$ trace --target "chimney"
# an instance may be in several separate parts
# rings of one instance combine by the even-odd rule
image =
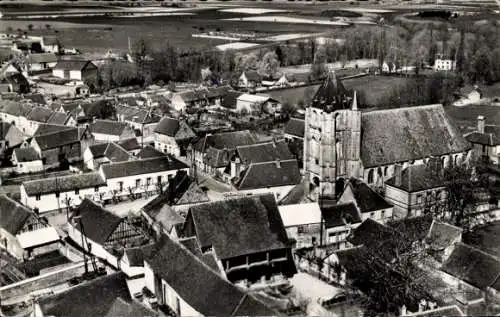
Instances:
[[[234,177],[238,177],[240,176],[241,162],[240,158],[238,157],[236,157],[234,161],[234,175],[235,173]]]
[[[478,132],[481,133],[485,133],[485,120],[484,116],[481,115],[477,117],[477,124]]]
[[[278,168],[282,168],[281,167],[280,159],[278,158],[276,158],[275,163],[276,163],[276,167]]]
[[[395,182],[395,186],[401,186],[402,170],[402,166],[400,164],[396,164],[394,168]]]

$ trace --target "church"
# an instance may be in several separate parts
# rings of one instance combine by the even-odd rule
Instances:
[[[360,179],[374,187],[382,187],[385,181],[393,176],[396,170],[404,169],[412,164],[425,164],[432,158],[439,158],[445,167],[466,162],[470,153],[470,145],[453,125],[447,116],[442,105],[438,104],[379,110],[362,110],[358,108],[356,93],[350,94],[332,71],[319,87],[310,105],[306,110],[304,124],[304,170],[307,184],[312,183],[319,188],[319,196],[335,198],[342,193],[345,181],[352,177]]]

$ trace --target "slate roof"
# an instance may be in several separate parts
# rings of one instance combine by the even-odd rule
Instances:
[[[97,68],[91,61],[79,60],[61,60],[55,65],[54,69],[72,70],[76,70],[80,71],[90,66],[92,68]]]
[[[468,245],[462,243],[458,243],[446,262],[444,264],[441,269],[442,270],[482,290],[493,284],[500,275],[500,261],[496,258],[480,250]]]
[[[70,217],[73,219],[78,216],[80,216],[84,227],[85,235],[90,239],[96,243],[103,245],[113,233],[122,221],[122,218],[105,209],[101,206],[86,197],[73,213]],[[77,229],[81,231],[80,226],[80,222],[77,222],[72,225]]]
[[[321,212],[325,223],[325,228],[333,228],[346,225],[347,223],[354,224],[361,222],[356,206],[352,203],[344,203],[321,208]]]
[[[124,139],[117,142],[115,143],[127,151],[132,151],[141,149],[141,147],[138,142],[137,139],[138,138],[127,138],[129,139]]]
[[[470,145],[452,124],[445,113],[442,105],[432,105],[362,112],[361,159],[365,168],[404,162],[434,156],[441,156],[446,154],[463,152],[470,149]]]
[[[109,142],[104,153],[104,156],[110,160],[112,162],[120,162],[129,161],[131,158],[130,154],[124,149],[120,146],[112,142],[110,144]]]
[[[101,177],[99,173],[93,172],[94,173],[75,174],[58,177],[47,178],[23,182],[22,187],[23,185],[28,195],[31,196],[39,194],[49,194],[59,192],[63,192],[72,191],[78,189],[90,188],[106,186],[106,182]]]
[[[500,126],[486,125],[485,128],[484,133],[479,133],[481,132],[475,131],[470,133],[465,136],[466,140],[474,144],[480,144],[489,146],[493,146],[500,145]]]
[[[90,145],[89,148],[90,152],[91,152],[94,159],[97,158],[104,157],[105,152],[108,146],[108,143],[97,143],[99,144]]]
[[[286,123],[284,133],[287,134],[297,137],[302,138],[304,137],[305,129],[305,122],[303,119],[295,118],[290,118],[290,120]]]
[[[37,160],[41,160],[40,159],[37,152],[32,147],[28,147],[26,148],[15,148],[14,151],[15,156],[18,162],[29,162]]]
[[[244,93],[236,91],[231,91],[226,94],[226,95],[222,97],[221,104],[222,107],[229,109],[236,109],[237,107],[237,98]]]
[[[57,56],[53,53],[39,53],[37,54],[30,54],[29,57],[29,62],[33,64],[34,63],[54,63],[58,61],[58,60]]]
[[[100,166],[107,180],[108,179],[154,173],[189,168],[186,164],[170,156],[163,157],[153,158],[107,164]]]
[[[154,272],[170,286],[188,305],[201,314],[205,316],[276,316],[276,313],[250,295],[246,294],[221,276],[211,269],[181,244],[172,240],[165,235],[162,239],[164,241],[163,245],[154,252],[152,257],[146,260]]]
[[[289,150],[288,145],[284,140],[279,140],[279,141],[254,144],[250,145],[238,146],[236,148],[236,153],[239,157],[242,163],[246,164],[255,163],[274,161],[277,159],[283,160],[282,161],[294,159],[294,157]]]
[[[179,128],[179,120],[173,118],[165,117],[161,119],[161,120],[155,129],[154,132],[172,137],[176,137],[175,136]]]
[[[78,130],[76,127],[71,129],[64,130],[57,132],[53,132],[53,133],[36,136],[35,135],[34,139],[42,151],[45,150],[56,148],[61,146],[80,142]]]
[[[312,107],[324,110],[325,111],[331,112],[344,109],[350,109],[351,103],[345,102],[349,94],[347,90],[344,86],[341,81],[334,72],[329,72],[327,77],[324,81],[318,88],[312,100],[311,105]]]
[[[16,235],[23,227],[26,222],[33,214],[30,210],[14,200],[7,196],[2,194],[0,197],[0,228],[2,228],[11,234]]]
[[[394,207],[384,199],[381,195],[376,192],[369,186],[365,183],[359,179],[351,178],[347,185],[351,190],[353,194],[355,203],[361,213],[367,213],[383,209]]]
[[[190,207],[187,219],[191,216],[201,248],[212,246],[220,259],[224,259],[264,251],[287,248],[288,239],[273,194],[259,196],[247,197],[197,205]]]
[[[462,229],[446,223],[441,222],[434,220],[432,223],[427,239],[427,243],[431,245],[432,248],[440,250],[444,249],[450,246],[457,238],[461,237],[463,231]]]
[[[137,157],[143,159],[151,158],[162,157],[166,155],[150,146],[147,146],[142,149],[141,149],[137,155]]]
[[[91,126],[90,130],[91,128],[92,133],[111,135],[120,136],[128,126],[127,123],[109,120],[105,120],[97,119]]]
[[[386,184],[393,187],[399,188],[407,192],[416,192],[430,189],[443,187],[446,185],[446,181],[442,173],[438,169],[432,168],[430,166],[422,164],[423,165],[411,165],[402,171],[401,178],[401,185],[396,185],[395,181],[396,177],[394,176],[387,180]]]
[[[66,316],[77,317],[100,316],[105,316],[115,303],[115,299],[119,297],[129,302],[132,300],[126,283],[126,275],[121,272],[105,276],[96,279],[76,286],[57,294],[39,299],[38,303],[44,316]]]
[[[248,168],[244,171],[243,175],[236,184],[237,190],[243,190],[274,187],[280,186],[295,185],[301,182],[301,176],[297,160],[293,159],[294,160],[287,160],[276,162],[277,161],[258,163],[251,163]]]

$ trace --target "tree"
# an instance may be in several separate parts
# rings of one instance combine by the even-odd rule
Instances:
[[[31,31],[33,30],[34,26],[33,24],[29,24],[28,26],[28,30]]]
[[[139,40],[134,43],[132,55],[135,63],[137,64],[137,77],[141,79],[144,79],[145,73],[145,69],[146,59],[149,53],[150,53],[150,49],[149,45],[144,38],[140,38]]]
[[[267,52],[258,64],[258,71],[260,75],[267,77],[272,77],[276,76],[278,69],[280,65],[278,58],[275,52]]]

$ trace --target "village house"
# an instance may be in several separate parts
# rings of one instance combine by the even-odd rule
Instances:
[[[362,221],[370,218],[378,221],[384,223],[393,217],[393,210],[394,206],[386,201],[383,196],[376,192],[369,186],[361,180],[357,179],[351,178],[347,183],[342,193],[338,199],[339,203],[346,203],[353,202],[357,210]]]
[[[35,132],[38,128],[40,124],[64,125],[69,126],[76,127],[77,123],[75,119],[71,115],[67,115],[47,108],[38,106],[31,109],[31,111],[24,116],[20,116],[20,128],[22,128],[24,132],[27,136],[33,136]]]
[[[385,197],[390,203],[394,204],[394,213],[400,217],[416,217],[430,212],[435,213],[444,208],[447,203],[447,199],[446,182],[443,175],[442,167],[437,166],[440,162],[433,165],[431,161],[431,163],[424,165],[409,166],[401,171],[401,166],[396,166],[394,176],[385,182]]]
[[[58,61],[58,57],[53,53],[41,53],[39,54],[30,54],[28,58],[29,70],[30,73],[39,73],[45,71],[47,71],[53,69],[56,65]]]
[[[97,119],[94,123],[90,125],[90,130],[96,142],[117,142],[121,140],[128,139],[136,137],[134,131],[128,124],[124,122],[120,122],[109,120],[105,120]]]
[[[175,93],[173,95],[171,99],[171,105],[173,109],[179,112],[184,112],[191,108],[196,107],[221,106],[221,100],[232,88],[228,86],[223,86],[215,88],[208,88],[204,87],[191,90],[187,90]]]
[[[126,117],[124,118],[124,122],[128,124],[135,132],[137,137],[141,140],[141,144],[153,144],[154,140],[154,132],[160,120],[160,117],[146,110],[141,110],[132,116]]]
[[[68,237],[76,244],[85,250],[90,250],[90,252],[98,258],[104,260],[115,268],[122,270],[126,274],[130,277],[144,274],[142,266],[130,266],[125,262],[120,260],[126,249],[142,246],[149,244],[149,238],[143,230],[130,223],[126,218],[122,218],[105,209],[100,205],[89,199],[84,199],[80,205],[73,211],[68,222]]]
[[[84,81],[89,78],[96,75],[97,70],[97,66],[91,61],[79,60],[60,60],[54,67],[52,71],[52,75],[59,78],[64,79],[71,80]]]
[[[36,210],[40,213],[44,213],[52,211],[61,211],[65,209],[68,211],[70,207],[78,206],[86,197],[94,200],[99,201],[106,187],[106,183],[99,173],[94,172],[92,173],[74,174],[58,177],[52,177],[28,181],[23,182],[20,186],[20,201],[25,205]]]
[[[187,246],[183,245],[184,240],[176,241],[167,236],[163,236],[161,245],[145,260],[145,283],[147,288],[156,295],[159,305],[166,305],[176,316],[278,316],[275,312],[256,299],[252,295],[233,285],[217,272],[220,271],[215,263],[209,264],[206,258],[213,258],[212,252],[202,252],[198,245],[192,246],[196,253],[189,250]]]
[[[5,75],[0,78],[0,82],[5,88],[6,84],[10,88],[6,91],[3,92],[11,92],[19,94],[26,94],[30,92],[30,85],[27,79],[23,74],[19,73],[15,73],[13,74]]]
[[[24,140],[24,134],[14,125],[3,120],[0,124],[0,155],[4,156],[3,155],[6,150],[10,148],[14,148],[22,144]]]
[[[28,316],[33,317],[68,316],[79,317],[99,316],[106,317],[114,317],[118,316],[127,317],[157,317],[158,313],[145,306],[132,298],[131,293],[127,284],[127,277],[122,271],[104,276],[95,279],[70,288],[56,294],[42,297],[35,302],[33,312]]]
[[[477,130],[469,133],[465,135],[466,140],[470,142],[473,148],[472,151],[474,158],[479,159],[485,159],[495,164],[500,164],[500,126],[486,125],[484,116],[480,115],[477,119]]]
[[[298,163],[296,159],[281,160],[278,158],[273,161],[255,162],[249,163],[246,169],[242,170],[239,176],[232,180],[233,188],[240,194],[248,195],[272,193],[278,201],[289,193],[295,185],[301,183],[302,177],[299,168]]]
[[[255,113],[260,114],[262,113],[273,114],[277,113],[281,111],[281,106],[280,102],[274,99],[267,95],[247,94],[242,94],[236,98],[236,107],[235,111],[238,112],[246,111],[248,113]]]
[[[287,142],[298,141],[303,141],[304,135],[304,120],[299,118],[295,118],[293,117],[286,123],[284,131],[284,137]]]
[[[103,199],[113,199],[118,196],[141,195],[147,193],[157,193],[162,188],[168,184],[171,178],[175,177],[176,171],[183,170],[189,173],[189,166],[171,156],[165,156],[154,158],[119,162],[100,165],[99,172],[102,178],[106,180],[107,186]]]
[[[322,216],[320,208],[317,202],[314,203],[294,204],[283,206],[278,206],[279,211],[288,237],[294,244],[294,249],[307,248],[318,244],[321,236],[321,230]]]
[[[60,238],[56,230],[32,211],[5,195],[0,195],[0,247],[19,260],[28,260],[35,256],[51,252],[60,248]]]
[[[35,150],[34,148],[28,147],[23,148],[18,148],[14,149],[11,159],[12,163],[15,167],[16,173],[21,174],[40,172],[44,169],[43,163],[41,158]]]
[[[282,74],[279,78],[275,77],[276,79],[270,78],[266,80],[262,80],[262,85],[264,86],[276,88],[283,88],[288,87],[292,85],[291,81],[286,74]]]
[[[461,162],[468,158],[471,147],[449,120],[441,104],[368,111],[358,109],[356,94],[351,98],[339,79],[333,74],[329,74],[316,93],[310,106],[306,109],[304,141],[304,171],[308,180],[320,187],[322,195],[333,197],[340,194],[346,180],[352,177],[362,179],[370,186],[383,187],[383,181],[393,177],[396,165],[402,165],[404,170],[408,165],[420,165],[429,157],[443,158],[445,167],[456,161]]]
[[[399,70],[400,72],[400,66],[398,62],[392,61],[384,61],[382,65],[382,73],[397,73]]]
[[[452,104],[455,106],[465,106],[473,104],[478,104],[481,100],[483,95],[481,91],[477,85],[471,86],[467,85],[467,86],[461,88],[455,96],[458,100],[457,100]]]
[[[435,60],[433,67],[434,71],[451,71],[456,69],[456,61],[453,60],[449,58],[446,58],[442,56],[438,56]]]
[[[241,131],[227,132],[212,134],[207,134],[196,143],[193,148],[193,151],[188,158],[193,159],[191,155],[194,155],[194,161],[198,169],[205,172],[222,177],[222,175],[229,164],[231,158],[234,154],[237,146],[254,144],[258,142],[257,138],[248,130]]]
[[[3,122],[7,122],[18,127],[24,134],[27,130],[22,128],[20,117],[25,116],[32,110],[32,106],[28,105],[15,101],[8,101],[6,100],[1,102],[4,104],[0,110],[0,114]]]
[[[196,237],[202,253],[213,251],[228,280],[232,282],[241,282],[247,286],[255,283],[290,277],[296,273],[291,250],[291,246],[273,195],[268,194],[257,196],[226,200],[193,206],[189,210],[180,237]],[[254,219],[250,223],[248,219]]]
[[[100,165],[109,163],[114,162],[121,162],[128,161],[134,159],[133,155],[132,155],[118,143],[109,142],[111,143],[100,143],[88,146],[85,150],[83,154],[83,161],[85,165],[88,168],[92,170],[99,170]]]
[[[196,136],[195,134],[188,124],[183,120],[179,120],[172,118],[164,117],[155,128],[154,133],[154,147],[158,151],[178,157],[187,155],[186,150],[189,144]]]
[[[61,46],[56,36],[43,36],[42,38],[41,45],[44,52],[58,54],[60,53]]]
[[[150,146],[144,146],[136,155],[137,157],[141,159],[152,158],[157,157],[161,157],[165,156],[165,154],[155,149],[154,147]]]
[[[262,76],[261,76],[255,71],[244,71],[240,76],[238,79],[238,85],[236,85],[240,88],[252,88],[259,87],[261,84],[262,80]]]
[[[43,163],[46,169],[59,166],[62,167],[68,167],[70,163],[77,162],[82,160],[82,153],[80,139],[80,134],[78,128],[64,127],[64,129],[50,133],[34,136],[29,144],[29,146],[37,152]]]
[[[324,231],[323,229],[324,234],[323,243],[336,248],[334,249],[344,249],[351,246],[347,239],[353,229],[357,228],[362,222],[359,211],[354,202],[348,202],[346,203],[341,203],[333,205],[323,206],[321,208],[321,214],[323,221]]]

